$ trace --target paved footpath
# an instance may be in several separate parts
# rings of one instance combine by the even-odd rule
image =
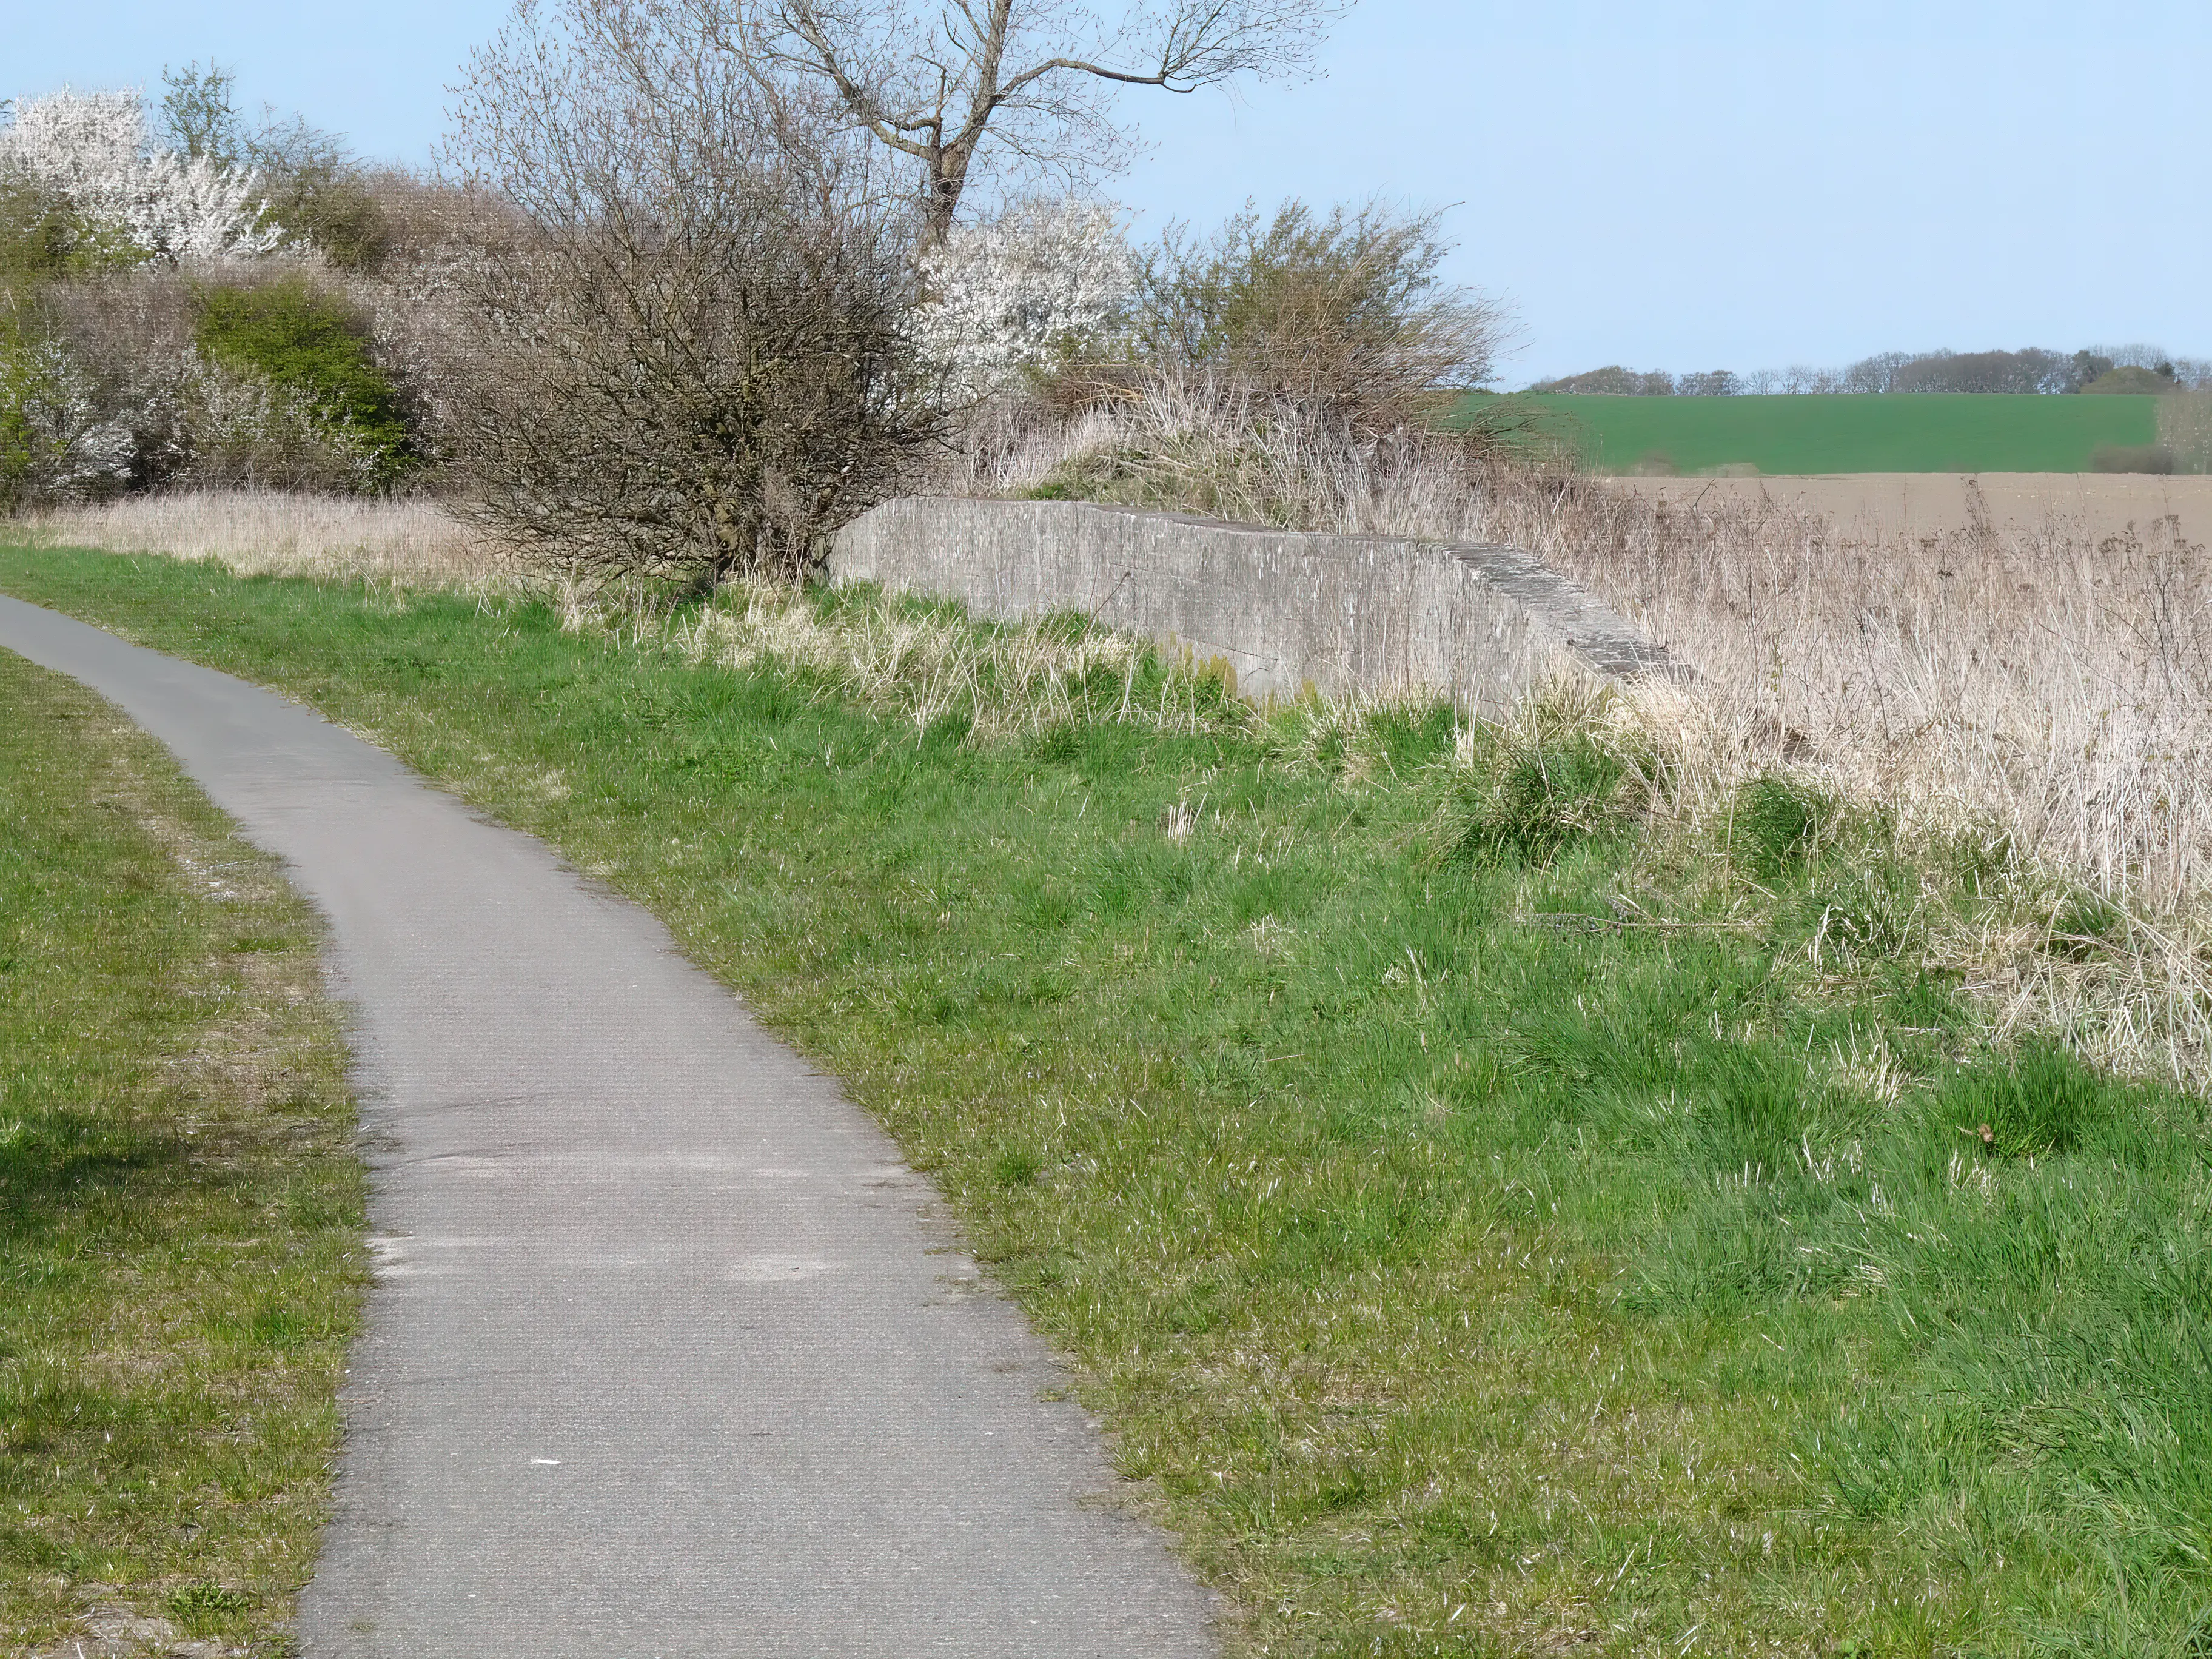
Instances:
[[[837,1086],[763,1034],[726,990],[682,958],[653,917],[586,884],[535,839],[489,825],[374,747],[274,695],[0,597],[0,645],[87,683],[160,738],[252,841],[278,854],[332,927],[333,991],[354,1008],[380,1267],[349,1376],[337,1516],[300,1613],[307,1659],[865,1659],[937,1656],[1176,1659],[1212,1653],[1209,1605],[1152,1530],[1110,1506],[1113,1480],[1078,1408],[1038,1400],[1056,1374],[1042,1346],[927,1217],[934,1194]]]

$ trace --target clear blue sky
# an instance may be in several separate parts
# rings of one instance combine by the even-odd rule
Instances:
[[[1153,149],[1128,175],[1107,185],[1152,228],[1173,216],[1211,222],[1244,201],[1386,198],[1450,211],[1456,277],[1510,298],[1526,339],[1509,382],[1614,362],[1677,370],[1839,363],[1877,349],[2156,341],[2185,354],[2212,356],[2212,9],[2202,0],[1366,0],[1334,34],[1322,81],[1180,99],[1150,92],[1127,100]],[[445,85],[504,13],[502,0],[384,0],[360,8],[261,0],[8,0],[1,94],[157,81],[164,64],[211,55],[238,69],[243,96],[298,110],[374,155],[419,161],[441,128]]]

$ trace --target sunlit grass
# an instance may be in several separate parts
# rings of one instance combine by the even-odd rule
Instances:
[[[0,1646],[17,1654],[155,1620],[174,1637],[220,1637],[255,1654],[280,1652],[291,1598],[311,1569],[338,1430],[333,1395],[355,1320],[362,1196],[339,1032],[319,992],[316,922],[265,858],[242,844],[157,747],[78,687],[0,651]]]
[[[947,639],[859,668],[823,641],[867,595],[793,598],[793,616],[580,627],[532,604],[228,578],[157,560],[0,553],[0,585],[304,697],[655,909],[686,946],[890,1127],[1047,1335],[1203,1572],[1233,1597],[1241,1651],[1313,1655],[1517,1652],[2186,1654],[2212,1608],[2212,1194],[2197,1097],[2103,1076],[2033,1034],[1994,1041],[1949,951],[1976,930],[2012,926],[2041,878],[2002,845],[1919,835],[1780,773],[1743,787],[1719,812],[1675,811],[1666,747],[1619,709],[1540,708],[1516,731],[1466,727],[1436,708],[1251,712],[1126,648]],[[2101,921],[2087,901],[2033,949],[2094,953]],[[925,720],[908,695],[950,662],[975,672]],[[913,628],[969,625],[914,606]]]

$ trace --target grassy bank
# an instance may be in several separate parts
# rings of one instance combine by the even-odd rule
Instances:
[[[160,559],[0,551],[0,586],[298,695],[653,908],[686,945],[890,1125],[1048,1336],[1207,1576],[1236,1600],[1240,1651],[1279,1653],[2185,1654],[2212,1620],[2212,1194],[2197,1098],[2099,1076],[2041,1042],[1993,1046],[1928,942],[2003,902],[2013,872],[2002,840],[1919,844],[1779,780],[1756,783],[1702,828],[1670,814],[1667,761],[1594,710],[1558,710],[1519,732],[1461,732],[1445,712],[1292,710],[1263,720],[1074,624],[1008,638],[861,598],[729,596],[670,627],[574,629],[529,603],[229,576]],[[2085,901],[2047,948],[2094,953],[2112,921]]]
[[[1701,397],[1559,395],[1534,398],[1600,472],[1628,472],[1647,465],[1692,474],[1728,465],[1748,465],[1769,474],[1917,471],[2075,472],[2089,470],[2099,449],[2148,449],[2160,440],[2158,397],[1911,394],[1837,395]]]
[[[220,1639],[219,1648],[267,1655],[288,1650],[280,1629],[311,1566],[338,1429],[333,1395],[355,1318],[362,1197],[339,1031],[319,994],[316,923],[267,860],[242,844],[157,746],[81,689],[0,651],[0,1649],[75,1655],[74,1641]]]

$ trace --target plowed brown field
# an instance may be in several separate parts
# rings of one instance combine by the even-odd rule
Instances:
[[[1620,477],[1608,482],[1645,497],[1687,505],[1707,495],[1755,499],[1762,491],[1778,502],[1802,503],[1879,535],[1966,528],[1969,521],[1970,486],[1978,489],[1991,523],[2034,528],[2052,519],[2078,526],[2100,538],[2171,514],[2179,515],[2183,537],[2195,543],[2212,543],[2212,477],[2087,473],[1887,473],[1745,477]]]

